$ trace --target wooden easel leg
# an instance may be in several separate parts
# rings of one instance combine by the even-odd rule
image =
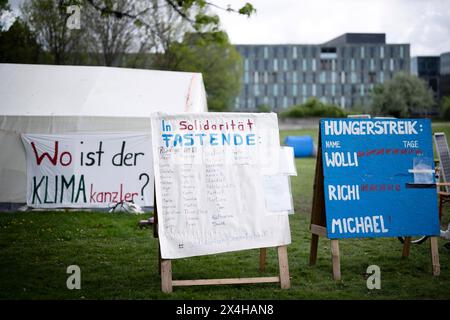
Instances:
[[[289,289],[290,287],[289,267],[288,265],[287,246],[281,246],[277,248],[278,250],[279,271],[280,275],[280,284],[282,289]]]
[[[408,258],[410,253],[411,239],[411,237],[405,237],[403,245],[402,258]]]
[[[266,259],[267,253],[267,248],[260,248],[260,254],[259,267],[259,271],[261,272],[265,272]]]
[[[333,276],[334,280],[341,280],[340,261],[339,245],[339,241],[337,240],[331,240],[331,248],[332,258],[333,272]]]
[[[161,274],[161,267],[162,261],[161,254],[161,250],[159,242],[158,243],[158,271],[160,276]]]
[[[315,234],[312,234],[310,250],[310,254],[309,265],[312,266],[316,264],[318,248],[319,236]]]
[[[170,293],[173,291],[172,284],[172,275],[171,260],[162,259],[161,262],[161,281],[162,291],[165,293]]]
[[[434,276],[439,276],[440,274],[439,251],[438,253],[438,238],[436,237],[431,237],[430,239],[431,249],[432,267],[432,271]]]

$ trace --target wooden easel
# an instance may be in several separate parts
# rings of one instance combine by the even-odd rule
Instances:
[[[281,289],[290,289],[290,281],[287,250],[287,245],[277,247],[279,270],[279,275],[271,277],[232,278],[212,279],[175,280],[173,280],[172,273],[172,265],[170,259],[162,259],[161,255],[158,231],[157,201],[155,196],[154,201],[154,217],[153,234],[155,238],[158,238],[158,249],[159,261],[158,265],[161,278],[161,288],[164,293],[171,293],[174,286],[216,285],[235,284],[275,283],[280,283]],[[264,273],[265,269],[267,252],[267,248],[260,248],[259,271]]]
[[[317,156],[313,190],[313,199],[311,216],[310,229],[312,236],[311,240],[309,266],[316,265],[319,237],[329,238],[327,236],[326,212],[325,207],[324,182],[322,154],[321,133],[319,128]],[[341,280],[340,256],[338,239],[331,239],[331,244],[332,266],[334,280]],[[434,276],[439,276],[440,270],[438,247],[438,237],[430,237],[431,251],[432,272]],[[406,237],[403,245],[402,258],[408,258],[410,250],[411,237]]]

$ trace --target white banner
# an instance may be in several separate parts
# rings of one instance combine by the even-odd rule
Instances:
[[[122,201],[133,202],[141,206],[152,206],[154,185],[151,146],[151,136],[147,133],[84,133],[59,135],[49,134],[22,134],[22,140],[25,146],[27,161],[27,205],[39,208],[49,208],[66,207],[75,208],[108,207]]]
[[[263,180],[264,175],[273,175],[279,173],[279,134],[276,114],[214,113],[172,115],[159,114],[152,118],[152,132],[159,229],[162,258],[171,259],[255,248],[270,247],[289,244],[291,240],[288,215],[271,215],[265,200]]]

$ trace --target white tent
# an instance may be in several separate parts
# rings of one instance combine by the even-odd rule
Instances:
[[[206,96],[201,73],[174,72],[104,67],[0,64],[0,144],[2,148],[0,155],[0,205],[4,208],[5,204],[26,203],[26,166],[25,151],[20,138],[20,133],[39,133],[108,132],[134,132],[150,131],[150,114],[156,111],[173,112],[207,112]]]

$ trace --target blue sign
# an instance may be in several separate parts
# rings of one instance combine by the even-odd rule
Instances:
[[[327,234],[329,239],[346,238],[386,237],[407,236],[440,235],[437,203],[437,193],[435,183],[431,123],[428,119],[375,119],[322,119],[320,123],[324,180],[324,190],[327,225]]]

